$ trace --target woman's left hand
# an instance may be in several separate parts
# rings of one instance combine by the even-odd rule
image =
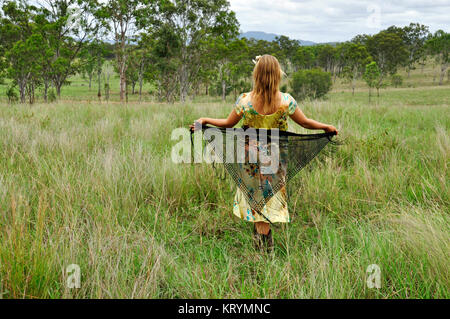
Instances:
[[[325,132],[331,133],[335,133],[336,135],[338,134],[338,130],[333,126],[332,125],[328,125],[324,130],[325,130]]]
[[[198,119],[191,125],[190,126],[191,129],[195,129],[196,122],[197,123],[202,124],[200,125],[206,124],[206,122],[205,118],[200,118]]]

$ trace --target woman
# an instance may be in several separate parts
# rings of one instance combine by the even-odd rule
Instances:
[[[235,126],[243,117],[243,125],[253,128],[288,130],[287,117],[290,116],[292,120],[301,126],[308,129],[320,129],[326,132],[333,132],[337,134],[337,130],[334,126],[321,123],[307,118],[299,108],[296,101],[290,94],[279,92],[279,86],[283,72],[277,59],[271,55],[257,57],[253,73],[253,91],[240,95],[233,110],[226,119],[200,118],[196,121],[204,125],[210,124],[219,127],[229,128]],[[233,213],[239,217],[255,224],[255,239],[257,247],[261,248],[265,245],[271,250],[273,243],[269,220],[273,222],[290,222],[287,206],[286,190],[283,188],[278,192],[266,203],[261,214],[251,209],[239,187],[234,200]]]

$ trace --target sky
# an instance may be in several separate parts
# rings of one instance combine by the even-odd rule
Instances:
[[[316,42],[333,42],[350,40],[358,34],[374,34],[392,25],[401,27],[407,25],[411,22],[417,22],[429,26],[432,33],[441,28],[446,32],[450,32],[450,0],[375,0],[369,1],[359,0],[236,0],[229,0],[232,9],[236,14],[239,21],[241,31],[261,31],[287,36],[294,39],[308,40]]]

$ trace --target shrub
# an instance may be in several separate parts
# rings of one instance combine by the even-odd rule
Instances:
[[[376,87],[378,93],[379,88],[380,80],[379,82],[380,76],[380,70],[376,62],[372,60],[372,62],[366,65],[364,75],[363,73],[363,78],[369,87],[369,101],[370,103],[371,95],[371,90]]]
[[[105,83],[104,86],[105,95],[106,101],[109,101],[110,89],[110,87],[108,83]]]
[[[309,98],[313,99],[322,97],[330,91],[332,86],[331,74],[323,71],[319,69],[312,69],[310,70],[299,70],[293,74],[293,78],[291,82],[291,86],[293,93],[294,97],[299,100]]]
[[[18,95],[14,87],[15,86],[11,86],[7,89],[6,93],[9,103],[14,103],[18,101]]]
[[[403,80],[402,76],[398,74],[393,74],[395,75],[392,75],[391,81],[393,86],[397,88],[397,87],[402,85],[403,84]]]
[[[51,103],[56,101],[56,99],[57,99],[55,90],[52,88],[51,87],[48,91],[47,96],[47,101]]]

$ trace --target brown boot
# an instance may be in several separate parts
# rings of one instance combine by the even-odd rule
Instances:
[[[255,249],[260,250],[264,250],[265,248],[267,252],[272,252],[273,250],[273,240],[272,233],[271,229],[270,229],[268,234],[266,235],[258,233],[255,226],[253,236]]]
[[[255,225],[253,235],[254,246],[256,250],[263,250],[264,246],[264,235],[261,234],[257,232],[256,227]]]
[[[268,234],[266,235],[262,235],[263,237],[264,244],[266,248],[267,252],[273,252],[273,246],[274,246],[272,234],[272,230],[270,229]]]

